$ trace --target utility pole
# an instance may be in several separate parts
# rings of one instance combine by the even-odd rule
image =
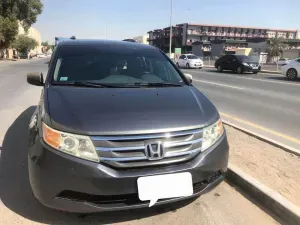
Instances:
[[[171,0],[171,5],[170,20],[170,39],[169,52],[169,56],[171,59],[172,47],[172,20],[173,6],[173,0]]]
[[[105,39],[107,39],[107,23],[105,21]]]

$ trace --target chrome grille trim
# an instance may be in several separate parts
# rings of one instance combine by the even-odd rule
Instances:
[[[117,162],[132,161],[147,160],[147,158],[143,156],[144,157],[137,157],[123,158],[125,157],[119,158],[114,158],[100,157],[100,160],[103,161],[113,161]],[[201,150],[201,148],[199,148],[192,150],[188,151],[176,152],[167,152],[164,158],[169,158],[179,156],[190,155],[194,153],[200,152]]]
[[[132,140],[153,139],[162,138],[168,138],[172,137],[181,136],[199,133],[202,132],[202,129],[197,129],[193,130],[185,131],[169,132],[157,134],[153,134],[137,135],[132,135],[114,136],[91,136],[91,140],[94,141],[113,141]]]
[[[101,147],[96,147],[96,150],[99,151],[133,151],[144,150],[145,148],[145,146],[137,146],[135,147]],[[181,142],[164,142],[163,144],[165,148],[176,147],[180,146],[189,145],[201,142],[203,140],[201,139],[196,139],[196,140]]]
[[[192,130],[188,130],[171,132],[137,135],[95,136],[91,136],[91,139],[97,151],[101,163],[109,166],[115,168],[123,169],[143,167],[165,165],[169,165],[175,163],[183,163],[194,158],[201,152],[203,137],[203,129],[194,129]],[[150,143],[156,143],[158,142],[162,143],[164,148],[164,154],[162,158],[154,160],[150,159],[146,151],[145,146]]]
[[[133,151],[144,150],[145,148],[145,146],[139,146],[135,147],[111,147],[113,148],[105,147],[96,147],[96,150],[99,151],[109,151],[107,152],[114,151]]]

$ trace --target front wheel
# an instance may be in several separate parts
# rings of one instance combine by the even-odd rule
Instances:
[[[217,68],[218,72],[222,72],[223,70],[223,68],[219,65]]]
[[[186,65],[187,70],[188,69],[190,69],[190,66],[188,62]]]
[[[241,66],[239,67],[238,68],[236,72],[239,74],[242,74],[243,72],[243,70]]]
[[[180,67],[178,63],[177,62],[176,65],[179,69]]]
[[[199,67],[199,69],[202,69],[202,67]]]
[[[292,68],[288,70],[286,74],[286,75],[289,80],[296,80],[298,75],[296,70],[293,68]]]
[[[253,72],[253,74],[257,74],[259,72]]]

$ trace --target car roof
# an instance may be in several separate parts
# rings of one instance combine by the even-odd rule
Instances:
[[[115,46],[124,47],[132,47],[140,49],[157,49],[157,48],[150,45],[142,44],[134,42],[123,41],[105,40],[89,40],[79,39],[73,40],[69,39],[71,40],[64,40],[58,43],[57,46],[104,46],[111,47]]]

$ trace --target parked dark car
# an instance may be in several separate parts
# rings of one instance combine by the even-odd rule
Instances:
[[[21,53],[16,55],[15,54],[14,58],[21,59],[27,59],[28,57],[27,53]],[[31,58],[31,57],[30,56],[30,58]]]
[[[245,55],[226,55],[221,57],[215,61],[215,69],[216,67],[219,72],[221,72],[224,70],[230,70],[238,73],[241,74],[245,72],[252,72],[256,75],[261,69],[260,63],[250,57]]]
[[[84,213],[145,207],[149,206],[149,200],[159,200],[156,205],[178,201],[201,195],[211,190],[223,180],[228,164],[228,145],[225,131],[217,109],[201,92],[192,85],[192,77],[184,75],[162,51],[151,46],[121,41],[86,41],[76,40],[59,42],[52,56],[45,82],[41,73],[31,73],[27,75],[28,83],[43,87],[40,101],[31,119],[29,127],[29,141],[28,164],[30,183],[35,197],[46,206],[64,211]],[[162,192],[168,193],[167,199]],[[154,194],[158,199],[151,199]]]

